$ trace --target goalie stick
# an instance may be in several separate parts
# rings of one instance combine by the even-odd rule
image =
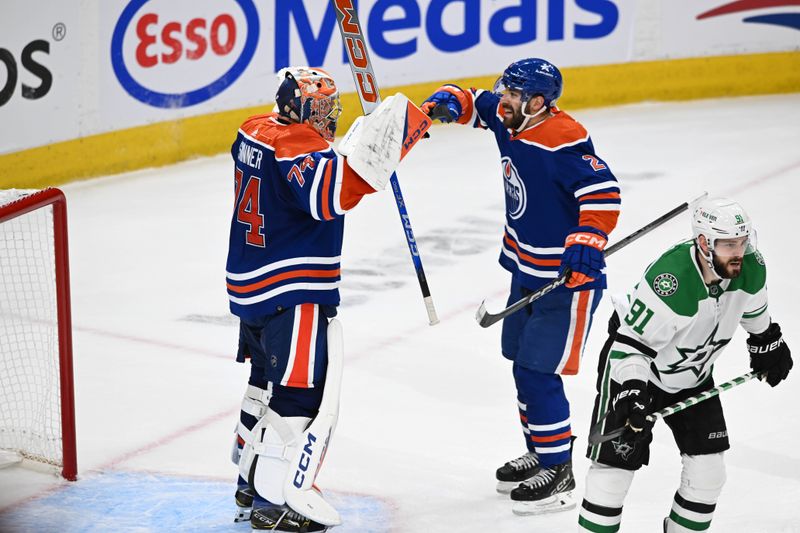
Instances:
[[[554,280],[495,314],[488,312],[485,307],[485,300],[481,302],[475,316],[476,320],[481,327],[486,328],[492,325],[526,306],[536,300],[544,296],[558,287],[565,284],[571,274],[571,270],[567,269],[561,275]],[[608,257],[622,248],[670,220],[707,196],[707,192],[692,201],[683,203],[639,229],[605,250],[604,256]]]
[[[331,0],[336,12],[338,25],[346,48],[350,66],[364,114],[368,115],[377,108],[381,101],[380,94],[369,58],[363,33],[354,4],[353,0]],[[421,260],[408,213],[396,173],[392,173],[390,180],[395,200],[403,226],[405,235],[423,297],[430,325],[434,325],[439,322]]]
[[[730,380],[719,385],[713,388],[666,407],[647,416],[646,418],[648,422],[654,423],[658,420],[684,410],[706,400],[719,395],[721,393],[756,378],[761,379],[764,377],[764,373],[758,373],[750,372]],[[591,429],[588,439],[589,444],[593,446],[612,440],[622,434],[626,430],[626,426],[611,431],[603,435],[602,430],[606,420],[612,411],[608,411]]]

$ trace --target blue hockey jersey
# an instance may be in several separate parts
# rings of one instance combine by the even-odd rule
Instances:
[[[234,211],[232,216],[227,264],[227,287],[232,314],[246,319],[273,314],[283,309],[303,303],[339,305],[340,263],[345,213],[359,202],[363,195],[374,192],[309,124],[282,124],[275,114],[252,116],[241,126],[231,151],[234,161]]]
[[[519,278],[521,285],[534,290],[557,277],[566,237],[575,226],[591,226],[608,233],[615,227],[620,207],[620,188],[607,163],[596,155],[591,139],[585,128],[566,113],[555,108],[551,110],[553,116],[515,135],[503,125],[499,96],[491,92],[473,89],[462,93],[466,98],[460,98],[466,104],[459,122],[490,130],[494,133],[501,157],[501,167],[505,190],[506,224],[499,263]],[[605,288],[606,282],[604,275],[594,281],[580,286],[579,290]]]

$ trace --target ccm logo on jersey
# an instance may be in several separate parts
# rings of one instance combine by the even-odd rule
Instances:
[[[581,232],[579,233],[574,233],[569,235],[566,240],[565,246],[568,247],[574,244],[580,244],[590,246],[599,250],[603,250],[606,246],[607,240],[596,234],[585,232]]]
[[[768,345],[762,346],[758,346],[748,345],[749,352],[756,354],[762,354],[769,353],[777,349],[784,341],[782,337]]]
[[[727,430],[725,431],[713,432],[709,433],[708,438],[710,440],[712,439],[725,438],[729,435],[728,434]]]

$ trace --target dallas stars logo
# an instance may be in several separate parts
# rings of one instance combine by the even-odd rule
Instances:
[[[719,326],[717,325],[704,343],[694,348],[676,348],[682,358],[680,361],[668,365],[670,369],[663,372],[665,374],[676,374],[687,370],[691,370],[697,378],[706,374],[706,367],[713,358],[714,354],[728,344],[731,339],[713,340]]]
[[[632,446],[628,443],[624,441],[620,438],[616,439],[611,442],[614,449],[615,454],[621,456],[623,460],[627,460],[630,455],[634,450],[634,446]]]

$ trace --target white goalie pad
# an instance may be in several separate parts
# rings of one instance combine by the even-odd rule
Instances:
[[[284,482],[289,472],[290,461],[296,453],[303,432],[311,419],[307,417],[282,417],[269,408],[266,414],[252,430],[254,441],[253,446],[246,446],[243,450],[240,462],[240,474],[246,479],[259,495],[274,504],[279,505],[286,503],[283,493]]]
[[[331,319],[328,326],[327,338],[328,342],[328,364],[322,401],[317,415],[309,426],[303,433],[294,455],[291,459],[291,467],[284,486],[284,495],[286,503],[295,511],[319,523],[330,526],[342,524],[339,513],[314,489],[313,485],[323,461],[332,435],[335,429],[338,418],[343,362],[343,332],[341,324],[337,319]]]
[[[242,411],[252,416],[258,421],[266,414],[271,396],[272,392],[272,383],[269,383],[267,389],[263,389],[259,387],[249,384],[248,385],[243,398],[241,406]],[[252,444],[253,440],[251,431],[239,419],[234,435],[234,439],[231,454],[231,461],[238,466],[243,450],[238,447],[240,437],[244,443],[244,447]],[[246,465],[246,471],[249,471],[249,465]]]
[[[387,98],[369,115],[357,119],[345,135],[338,148],[339,153],[347,157],[348,164],[354,170],[375,190],[383,190],[402,159],[431,126],[431,119],[401,92]]]

